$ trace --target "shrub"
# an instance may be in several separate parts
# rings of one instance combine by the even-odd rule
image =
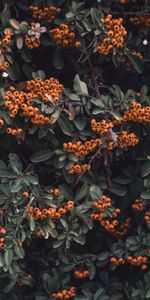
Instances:
[[[0,259],[1,299],[22,300],[32,299],[43,300],[61,299],[88,300],[150,299],[149,277],[150,251],[150,155],[149,151],[150,137],[150,127],[149,65],[150,9],[148,1],[129,0],[91,1],[39,0],[35,1],[23,0],[4,0],[0,2],[1,12],[0,69],[1,74],[0,87],[0,143],[1,147],[0,174]]]

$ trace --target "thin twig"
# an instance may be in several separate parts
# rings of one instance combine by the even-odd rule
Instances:
[[[94,160],[96,157],[100,152],[103,146],[103,142],[99,147],[97,151],[95,153],[90,160],[88,164],[90,165]],[[78,183],[86,171],[83,171],[85,172],[81,172],[83,173],[79,176],[74,185],[73,188],[73,190]]]
[[[100,93],[96,78],[94,74],[94,72],[93,68],[94,70],[90,57],[88,57],[88,61],[90,69],[91,69],[91,73],[93,81],[95,88],[96,93],[96,97],[100,98]]]
[[[25,209],[25,210],[21,218],[19,224],[18,222],[15,232],[15,236],[19,228],[22,223],[23,220],[26,216],[27,211],[34,199],[34,197],[31,197],[31,198]]]

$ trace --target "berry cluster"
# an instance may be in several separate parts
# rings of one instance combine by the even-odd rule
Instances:
[[[30,6],[29,9],[32,13],[32,17],[35,19],[40,20],[44,20],[42,19],[49,21],[47,22],[51,23],[61,11],[61,9],[54,6],[46,6],[42,9],[40,9],[36,6]]]
[[[120,121],[120,122],[127,121],[137,122],[144,123],[144,122],[150,124],[150,106],[148,106],[142,107],[140,103],[134,102],[131,103],[131,108],[129,110],[125,111]]]
[[[8,61],[5,57],[5,53],[6,54],[11,51],[10,48],[12,32],[11,29],[7,28],[4,31],[4,36],[3,38],[0,42],[0,70],[5,71],[7,71],[9,67],[10,63]]]
[[[59,189],[57,188],[53,188],[52,190],[51,188],[51,192],[53,196],[54,197],[59,197],[61,193]]]
[[[130,18],[130,22],[136,26],[141,25],[141,24],[146,26],[149,27],[150,27],[150,15],[148,14],[144,14],[140,17],[134,17]]]
[[[111,257],[110,260],[111,263],[118,266],[121,265],[125,264],[125,259],[121,257],[122,258]]]
[[[98,122],[94,119],[92,119],[91,122],[91,127],[93,131],[102,136],[106,135],[108,133],[110,128],[113,128],[113,123],[111,122],[107,122],[106,120],[102,120]]]
[[[68,25],[63,23],[57,28],[53,28],[55,29],[50,30],[50,34],[51,33],[53,38],[57,45],[57,46],[69,48],[69,47],[73,47],[78,48],[81,44],[79,41],[75,41],[75,36],[74,32],[72,32]]]
[[[73,164],[69,167],[69,169],[68,173],[71,174],[77,174],[78,176],[86,172],[87,171],[89,171],[91,167],[90,164],[80,164],[82,165],[76,164],[77,165]]]
[[[143,57],[141,53],[142,52],[137,51],[133,51],[132,54],[133,55],[138,58],[141,59],[143,59]]]
[[[40,47],[40,39],[39,38],[35,38],[31,37],[28,35],[26,35],[25,38],[25,44],[27,48],[31,50],[36,49]]]
[[[2,227],[0,227],[0,250],[4,250],[5,248],[5,240],[4,236],[6,233],[6,229]]]
[[[127,260],[131,265],[133,265],[141,267],[142,270],[146,270],[147,268],[148,258],[145,256],[141,256],[135,257],[129,256],[128,255]]]
[[[126,4],[131,1],[132,3],[136,3],[137,0],[119,0],[119,3],[123,5]]]
[[[112,210],[113,206],[112,208],[111,200],[109,197],[103,196],[97,201],[99,202],[93,202],[93,206],[98,210],[98,213],[95,213],[91,214],[91,218],[94,220],[96,220],[100,221],[100,224],[103,228],[114,236],[116,237],[120,237],[126,234],[128,229],[130,225],[131,219],[129,218],[128,217],[124,223],[120,225],[119,229],[116,229],[116,228],[119,224],[118,220],[114,219],[114,220],[107,219],[109,218],[105,216],[108,208],[108,211],[111,206],[111,210],[112,218],[116,218],[120,213],[120,209],[118,208]]]
[[[23,113],[20,115],[30,117],[31,123],[38,125],[45,125],[50,123],[50,119],[42,114],[39,113],[39,109],[38,107],[34,107],[35,103],[33,102],[33,98],[38,97],[38,92],[36,93],[32,91],[30,92],[25,92],[16,90],[14,87],[10,86],[8,91],[6,92],[4,97],[3,98],[4,104],[6,108],[10,111],[9,116],[14,119],[19,112]],[[9,128],[5,131],[9,134],[18,134],[17,130],[14,133],[13,129]]]
[[[66,205],[63,207],[57,209],[53,208],[47,208],[40,210],[39,208],[35,207],[29,207],[27,210],[28,214],[32,215],[35,220],[42,220],[49,216],[53,219],[60,219],[60,218],[74,207],[74,202],[70,200],[71,201],[67,201]]]
[[[25,44],[27,48],[31,50],[35,48],[39,48],[40,46],[40,38],[41,34],[45,33],[47,31],[46,27],[41,27],[40,23],[31,23],[30,28],[28,31],[28,32],[25,37]]]
[[[84,142],[78,141],[74,143],[70,142],[66,143],[63,144],[64,149],[71,153],[74,153],[77,157],[81,158],[87,155],[91,152],[96,148],[101,145],[102,145],[102,143],[100,139],[91,139],[91,140]]]
[[[27,82],[25,91],[16,90],[13,86],[10,86],[8,91],[5,94],[3,98],[4,103],[5,107],[10,111],[9,116],[14,119],[19,112],[22,114],[20,115],[30,117],[30,120],[32,124],[39,125],[45,125],[50,123],[50,118],[40,113],[40,109],[35,105],[37,104],[33,101],[36,97],[40,98],[41,102],[47,102],[49,101],[48,97],[52,97],[50,98],[55,102],[57,102],[61,93],[63,90],[63,85],[60,84],[58,80],[53,78],[47,79],[43,82],[40,78],[36,78],[38,79],[27,81]],[[9,128],[5,131],[9,134],[13,134],[14,135],[19,134],[19,136],[22,132],[22,128],[15,129]]]
[[[113,18],[111,14],[108,14],[106,17],[101,20],[104,24],[106,27],[107,32],[107,36],[103,38],[97,48],[97,50],[100,54],[105,55],[107,55],[112,52],[113,48],[114,47],[118,48],[122,48],[124,43],[124,37],[125,37],[127,33],[123,25],[122,24],[123,20],[122,18],[118,18],[118,19]]]
[[[134,203],[130,206],[135,210],[139,212],[143,211],[145,208],[145,206],[142,199],[137,199],[136,198],[135,203]]]
[[[89,277],[89,271],[87,270],[81,271],[77,270],[75,271],[74,272],[74,277],[77,279],[85,279]]]
[[[59,83],[59,80],[52,77],[43,81],[42,79],[38,78],[37,78],[34,80],[27,81],[27,91],[31,93],[35,94],[35,97],[40,97],[41,101],[45,103],[45,102],[49,102],[49,96],[54,102],[58,102],[60,95],[63,91],[64,89],[63,85]]]
[[[51,294],[50,297],[53,299],[67,299],[71,298],[75,296],[75,287],[70,287],[70,289],[68,290],[65,289],[59,292]]]
[[[141,268],[142,270],[146,270],[147,268],[148,258],[145,256],[141,256],[135,257],[129,256],[126,258],[121,258],[111,257],[110,260],[111,263],[118,266],[121,265],[125,264],[127,262],[134,266],[142,267]]]
[[[100,224],[101,224],[102,227],[105,227],[103,228],[114,236],[114,237],[119,238],[125,235],[127,232],[130,226],[131,220],[131,218],[127,218],[124,223],[121,224],[118,229],[116,229],[117,225],[119,225],[118,221],[116,220],[112,221],[108,220],[102,220]]]
[[[126,69],[130,71],[133,67],[133,66],[129,58],[125,56],[121,59],[121,64],[120,62],[121,67]],[[131,51],[132,55],[136,57],[141,60],[143,59],[143,54],[142,56],[141,52],[137,51]]]
[[[144,219],[147,224],[150,224],[150,211],[147,211],[145,214]]]
[[[127,131],[122,131],[122,133],[118,138],[118,145],[120,149],[123,149],[137,145],[139,143],[139,139],[137,137],[134,133],[129,133],[128,135]]]
[[[123,130],[121,134],[118,136],[116,135],[117,140],[117,144],[113,141],[109,142],[108,145],[108,149],[111,150],[112,150],[117,146],[121,149],[125,149],[129,147],[133,147],[139,143],[139,139],[137,137],[134,133],[129,133],[128,135],[128,132],[124,130]]]
[[[93,205],[96,209],[97,211],[98,209],[98,213],[95,213],[91,215],[91,218],[95,220],[99,220],[99,221],[103,220],[104,216],[104,213],[107,208],[111,206],[111,200],[110,198],[103,195],[98,201],[99,202],[93,202]]]
[[[6,129],[6,133],[10,135],[21,137],[21,136],[23,132],[22,128],[18,128],[14,129],[14,128],[9,127]]]

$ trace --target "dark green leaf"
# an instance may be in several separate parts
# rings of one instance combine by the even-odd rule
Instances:
[[[30,159],[32,162],[36,163],[45,161],[52,157],[54,154],[55,153],[50,150],[42,150],[32,155]]]
[[[92,200],[96,200],[100,199],[101,195],[102,197],[102,192],[100,188],[98,186],[94,185],[93,184],[90,188],[90,193]]]
[[[79,201],[80,200],[88,194],[88,187],[87,183],[85,183],[79,188],[78,189],[75,195],[75,201]]]
[[[148,162],[145,162],[141,169],[142,178],[143,177],[144,177],[150,174],[150,161],[146,161]]]
[[[53,58],[53,64],[55,68],[59,70],[63,68],[64,66],[64,60],[60,50],[58,48],[54,51]]]

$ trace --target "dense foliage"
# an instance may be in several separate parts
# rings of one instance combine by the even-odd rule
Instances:
[[[150,93],[149,89],[150,77],[149,73],[150,63],[150,5],[148,0],[75,0],[0,0],[1,25],[0,30],[0,168],[0,300],[41,300],[64,299],[85,300],[124,300],[128,299],[139,300],[150,299],[150,231],[150,155],[149,151],[150,139]]]

